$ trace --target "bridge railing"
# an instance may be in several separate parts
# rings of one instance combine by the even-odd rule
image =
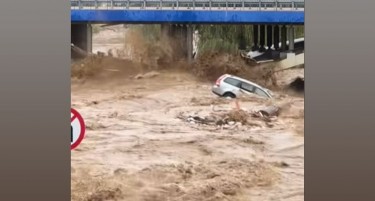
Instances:
[[[141,10],[139,9],[150,10],[219,10],[239,10],[278,11],[299,11],[304,10],[304,0],[71,0],[71,9],[92,10],[92,9],[103,10],[125,10],[133,9]]]

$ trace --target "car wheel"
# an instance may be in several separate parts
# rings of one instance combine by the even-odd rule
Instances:
[[[236,98],[235,94],[228,92],[226,92],[223,96],[223,97],[233,99],[231,98]]]

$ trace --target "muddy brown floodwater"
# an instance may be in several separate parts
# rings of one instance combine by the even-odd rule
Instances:
[[[153,76],[138,79],[128,76],[118,79],[103,79],[83,82],[72,80],[72,107],[78,110],[84,117],[87,127],[86,136],[82,143],[71,155],[71,163],[72,201],[103,201],[107,200],[128,201],[217,201],[225,200],[236,201],[269,201],[273,200],[298,201],[304,200],[304,97],[282,95],[277,97],[274,103],[281,105],[288,103],[279,116],[271,122],[266,122],[250,117],[248,125],[237,124],[233,127],[214,126],[185,121],[178,116],[184,115],[207,116],[213,113],[228,112],[234,109],[233,101],[221,99],[211,92],[211,84],[199,81],[189,73],[164,70]],[[254,97],[240,100],[240,106],[244,111],[249,112],[269,105],[269,101]]]

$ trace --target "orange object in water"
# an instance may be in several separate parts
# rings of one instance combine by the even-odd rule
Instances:
[[[240,110],[240,107],[238,99],[235,99],[235,103],[237,111],[238,110]]]

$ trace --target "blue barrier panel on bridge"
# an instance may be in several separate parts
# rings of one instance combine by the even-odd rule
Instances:
[[[197,11],[190,10],[192,11],[158,10],[71,10],[71,22],[74,23],[191,23],[195,24],[204,23],[209,23],[216,24],[214,23],[231,24],[239,23],[260,24],[304,24],[304,11]]]

